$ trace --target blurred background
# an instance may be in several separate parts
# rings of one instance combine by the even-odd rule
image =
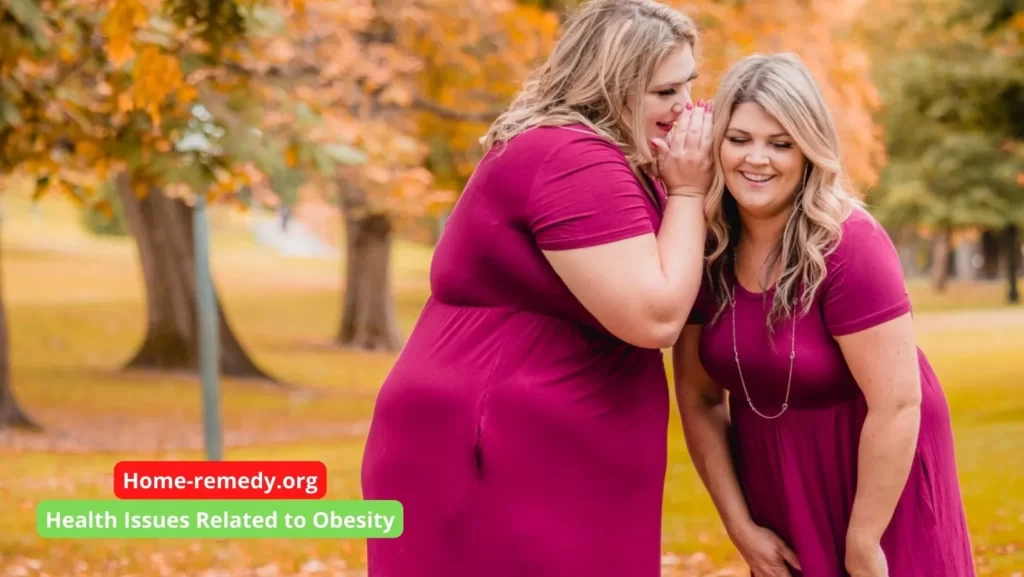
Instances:
[[[359,499],[359,464],[375,394],[426,299],[432,246],[480,155],[477,140],[551,48],[570,0],[0,0],[0,486],[0,574],[7,576],[359,576],[366,564],[364,541],[287,541],[45,541],[35,534],[35,503],[42,499],[113,498],[111,470],[119,459],[204,459],[203,400],[199,364],[196,261],[209,263],[218,311],[220,411],[225,459],[316,459],[328,464],[328,499]],[[899,247],[916,313],[919,341],[942,379],[953,413],[959,468],[980,575],[1024,576],[1024,332],[1018,284],[1024,211],[1024,1],[1015,0],[692,0],[673,3],[697,20],[702,31],[696,98],[710,98],[724,69],[750,52],[792,51],[803,57],[823,86],[841,129],[850,177]],[[677,415],[673,414],[664,526],[664,574],[680,576],[746,575],[687,456]]]

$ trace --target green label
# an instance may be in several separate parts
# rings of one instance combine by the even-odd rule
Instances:
[[[84,500],[51,500],[40,502],[37,507],[37,532],[41,537],[70,539],[231,538],[397,538],[403,532],[403,506],[397,501],[329,500]]]

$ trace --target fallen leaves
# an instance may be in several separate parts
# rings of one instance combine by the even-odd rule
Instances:
[[[204,445],[203,431],[195,421],[170,413],[163,418],[153,416],[107,415],[78,415],[59,410],[37,409],[34,414],[45,427],[44,432],[36,433],[14,430],[0,430],[0,447],[24,451],[41,451],[65,453],[87,453],[100,451],[137,452],[202,450]],[[225,447],[230,448],[308,440],[348,437],[365,433],[369,424],[363,421],[357,422],[317,420],[297,421],[287,427],[267,428],[265,418],[254,414],[252,418],[226,425],[223,435]]]
[[[287,569],[292,563],[286,561],[265,563],[253,566],[244,563],[247,556],[229,552],[238,544],[232,544],[228,547],[221,546],[214,556],[215,562],[219,556],[220,566],[201,569],[193,565],[189,554],[199,553],[204,548],[197,543],[173,550],[155,552],[148,555],[116,558],[92,565],[84,561],[74,561],[58,558],[43,559],[20,556],[5,565],[0,565],[0,575],[7,577],[96,577],[106,575],[116,575],[120,577],[158,576],[166,577],[362,577],[366,575],[365,569],[352,569],[349,562],[341,558],[309,558],[299,561],[297,569]]]

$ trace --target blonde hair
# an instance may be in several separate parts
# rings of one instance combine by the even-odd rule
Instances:
[[[621,147],[634,170],[641,168],[651,171],[655,161],[644,136],[642,98],[658,65],[677,48],[685,44],[696,50],[697,32],[694,21],[676,10],[652,0],[590,0],[566,21],[560,38],[546,62],[530,76],[507,110],[497,118],[481,141],[485,152],[532,127],[582,123]]]
[[[798,290],[801,286],[802,314],[808,314],[815,294],[826,276],[826,259],[841,238],[842,224],[853,209],[863,204],[849,190],[841,160],[840,142],[833,118],[814,78],[799,57],[789,52],[772,55],[755,54],[745,58],[731,68],[724,77],[714,101],[715,118],[713,128],[715,175],[705,204],[708,223],[707,264],[708,279],[718,308],[716,320],[731,298],[726,277],[735,265],[733,252],[740,236],[741,226],[736,202],[726,187],[719,153],[733,112],[739,104],[751,102],[759,105],[780,123],[805,156],[807,163],[801,187],[796,192],[793,209],[782,236],[765,263],[770,271],[781,261],[783,266],[767,321],[768,331],[778,318],[794,316]]]

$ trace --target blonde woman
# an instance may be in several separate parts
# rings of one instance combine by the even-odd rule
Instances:
[[[887,234],[845,187],[836,129],[814,79],[794,55],[746,57],[726,75],[714,102],[713,150],[716,155],[716,176],[707,200],[709,217],[708,274],[688,324],[674,349],[675,379],[686,440],[697,469],[731,537],[757,577],[804,575],[811,577],[971,577],[975,574],[956,470],[949,412],[942,390],[923,353],[916,347],[909,300],[897,255]]]
[[[552,54],[484,138],[487,151],[463,193],[436,248],[430,274],[432,293],[407,343],[379,392],[365,450],[361,482],[366,499],[396,499],[404,505],[404,531],[400,537],[368,541],[369,577],[658,577],[660,570],[661,523],[669,400],[661,348],[671,347],[681,331],[700,285],[705,235],[703,200],[713,175],[710,148],[711,106],[691,102],[696,32],[690,18],[652,0],[591,0],[572,16]]]

